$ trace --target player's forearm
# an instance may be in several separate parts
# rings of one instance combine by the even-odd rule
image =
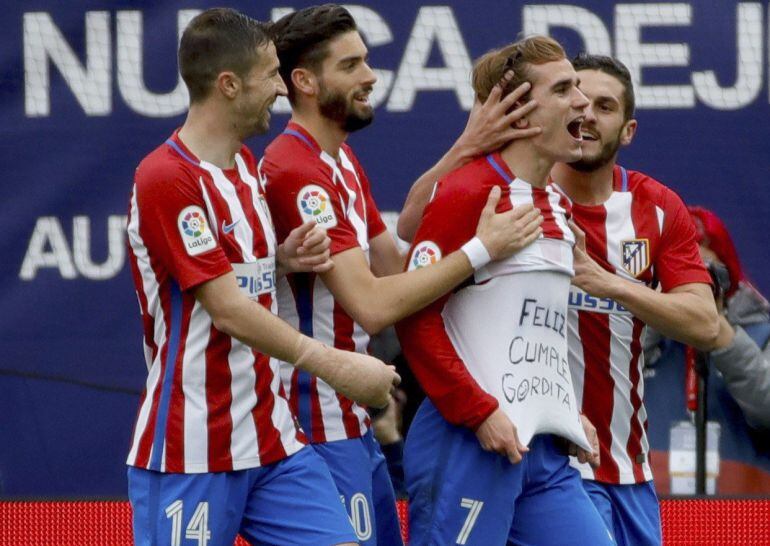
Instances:
[[[259,304],[244,297],[242,300],[223,307],[212,318],[216,329],[235,338],[260,352],[287,362],[293,363],[296,359],[296,347],[302,334]]]
[[[429,200],[435,184],[440,179],[456,169],[464,165],[474,157],[474,149],[460,138],[436,164],[417,179],[410,189],[398,220],[397,227],[398,236],[404,241],[411,242],[419,226],[423,211]]]
[[[423,308],[451,290],[473,274],[473,269],[467,255],[459,249],[431,266],[390,276],[378,278],[373,277],[370,287],[364,288],[359,299],[360,305],[354,318],[369,334],[374,334]]]
[[[675,292],[661,293],[644,285],[635,283],[617,277],[610,290],[612,297],[638,318],[667,337],[672,338],[701,350],[710,351],[716,343],[719,331],[718,316],[711,292],[707,285],[703,284],[701,289],[690,292]]]

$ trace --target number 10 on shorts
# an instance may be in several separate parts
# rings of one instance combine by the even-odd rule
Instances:
[[[470,510],[461,529],[456,539],[456,544],[461,545],[465,545],[476,522],[479,514],[484,505],[483,501],[466,498],[462,498],[460,503],[461,507]]]

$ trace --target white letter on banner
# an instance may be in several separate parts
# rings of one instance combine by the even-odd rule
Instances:
[[[118,11],[117,16],[117,74],[118,88],[127,105],[137,113],[150,117],[168,117],[177,115],[186,111],[189,99],[187,89],[180,74],[175,89],[169,93],[160,94],[149,91],[144,85],[143,70],[143,27],[141,11]],[[178,40],[191,19],[201,12],[198,10],[180,10],[177,15]]]
[[[276,114],[286,114],[291,113],[291,107],[290,103],[286,97],[277,97],[271,109],[272,112]],[[275,22],[284,16],[293,13],[296,9],[289,7],[274,7],[271,11],[271,21]]]
[[[107,115],[111,113],[111,52],[110,17],[108,12],[95,11],[87,12],[85,17],[86,63],[85,69],[47,12],[35,12],[25,13],[23,17],[24,62],[25,72],[25,112],[28,117],[45,117],[50,115],[50,91],[49,58],[58,69],[87,115],[92,116]]]
[[[401,112],[411,110],[418,91],[433,90],[454,90],[463,109],[470,110],[473,104],[474,96],[470,83],[471,60],[450,6],[425,6],[420,9],[406,48],[387,107],[388,111]],[[438,47],[447,66],[440,68],[426,67],[434,42]]]
[[[58,219],[54,217],[41,217],[37,220],[19,275],[20,279],[28,281],[33,280],[36,276],[39,268],[58,268],[62,277],[66,279],[74,279],[77,275],[64,233]],[[50,250],[45,249],[50,245]]]
[[[692,80],[696,95],[704,104],[719,110],[734,110],[746,106],[756,99],[760,92],[762,87],[763,62],[762,57],[763,46],[762,5],[758,3],[740,3],[737,7],[736,27],[737,43],[737,75],[734,87],[721,88],[713,70],[692,73]]]
[[[92,280],[103,280],[111,278],[117,275],[123,267],[125,258],[125,241],[127,217],[122,215],[110,215],[108,221],[108,257],[103,263],[99,264],[94,263],[91,258],[91,240],[90,219],[86,216],[76,216],[73,221],[73,252],[74,262],[78,271],[85,277]]]
[[[618,4],[615,11],[616,21],[616,56],[629,68],[635,87],[637,108],[691,108],[695,106],[695,98],[692,85],[650,85],[646,86],[642,84],[642,68],[647,67],[688,66],[690,54],[688,45],[683,43],[675,44],[642,44],[641,39],[641,29],[645,26],[686,26],[691,24],[692,10],[690,4],[680,3],[657,3],[653,4]]]
[[[360,33],[369,48],[386,44],[393,41],[393,36],[387,23],[380,14],[369,7],[345,4],[344,6],[351,14],[355,20]],[[384,69],[373,69],[378,79],[373,89],[370,100],[373,107],[378,107],[384,101],[393,80],[393,71]],[[273,106],[272,111],[278,114],[291,113],[290,103],[286,97],[279,97]],[[282,17],[296,11],[291,7],[276,7],[271,10],[271,20],[276,21]]]
[[[612,50],[610,36],[606,27],[600,18],[589,10],[583,7],[558,4],[560,5],[524,5],[522,15],[524,36],[535,34],[550,35],[550,27],[563,27],[574,31],[582,38],[585,48],[588,53],[599,55],[612,55]]]

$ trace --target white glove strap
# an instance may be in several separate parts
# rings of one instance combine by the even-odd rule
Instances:
[[[460,250],[464,252],[468,258],[474,270],[478,270],[488,264],[492,260],[487,250],[481,240],[477,237],[474,237],[463,245]]]

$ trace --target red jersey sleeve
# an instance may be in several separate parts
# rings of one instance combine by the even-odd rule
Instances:
[[[209,220],[206,207],[195,174],[183,167],[174,163],[149,164],[145,161],[136,171],[135,197],[139,220],[139,233],[151,259],[162,265],[178,283],[183,291],[229,272],[232,268],[217,240]]]
[[[659,248],[655,265],[656,276],[660,280],[663,291],[666,292],[678,286],[689,283],[711,283],[711,278],[704,266],[699,253],[695,226],[683,202],[675,192],[667,189],[663,203],[664,213],[664,219]]]
[[[419,383],[445,419],[452,424],[465,426],[475,431],[498,406],[497,400],[481,388],[468,371],[447,334],[441,313],[451,294],[447,294],[427,307],[400,322],[396,327],[403,351]],[[466,186],[473,184],[475,180],[465,180],[465,184],[460,184],[455,181],[439,182],[434,199],[426,208],[409,256],[408,268],[412,269],[432,263],[458,249],[474,236],[477,222],[491,186],[486,186],[471,190]]]
[[[325,228],[331,241],[331,255],[359,246],[355,229],[347,219],[340,195],[328,169],[322,169],[319,158],[310,158],[309,165],[301,163],[308,160],[302,156],[293,158],[291,162],[279,162],[267,154],[262,164],[262,173],[266,179],[265,196],[270,209],[279,243],[283,242],[291,230],[310,220],[314,220],[320,226]]]

